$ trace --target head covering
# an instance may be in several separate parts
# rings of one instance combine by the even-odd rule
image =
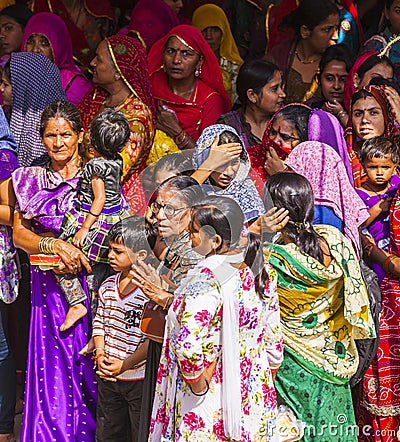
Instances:
[[[6,16],[11,18],[22,26],[23,30],[29,20],[33,15],[32,11],[26,6],[18,4],[14,5],[16,4],[6,7],[0,11],[0,16]]]
[[[352,170],[348,154],[346,142],[345,142],[343,129],[337,118],[325,111],[318,109],[316,109],[311,113],[308,125],[308,141],[318,141],[329,145],[338,153],[342,160],[346,169],[349,180],[351,184],[354,184]]]
[[[350,108],[351,99],[356,90],[354,84],[354,77],[362,65],[371,57],[378,54],[378,52],[365,52],[357,58],[350,71],[346,78],[344,89],[344,107],[348,112]]]
[[[42,12],[34,15],[27,25],[24,32],[22,41],[21,50],[26,52],[26,44],[29,37],[33,34],[39,34],[45,36],[48,40],[51,46],[55,63],[59,69],[66,69],[79,71],[74,62],[72,52],[72,44],[68,29],[63,20],[57,15],[46,12]]]
[[[239,65],[243,64],[243,61],[240,55],[235,41],[232,34],[229,23],[224,11],[216,5],[212,4],[205,4],[196,9],[192,18],[192,24],[201,31],[208,27],[218,27],[222,32],[222,36],[219,51],[220,56],[233,63]]]
[[[292,150],[286,161],[286,165],[291,168],[294,172],[304,176],[310,183],[312,187],[316,204],[322,205],[331,208],[337,216],[343,221],[344,227],[344,234],[358,251],[359,247],[359,235],[358,230],[361,224],[370,216],[367,208],[362,200],[358,195],[349,180],[343,163],[341,159],[334,149],[326,144],[315,141],[307,141],[301,143]]]
[[[130,22],[127,27],[122,29],[119,33],[123,34],[127,34],[131,31],[138,31],[144,42],[148,52],[154,43],[168,33],[171,29],[180,24],[179,18],[169,5],[166,4],[164,0],[153,0],[150,2],[147,0],[139,0],[132,11]]]
[[[9,125],[7,121],[3,111],[0,106],[0,181],[4,180],[10,177],[12,172],[18,167],[17,156],[17,147],[16,142],[10,130]]]
[[[259,217],[265,213],[265,208],[254,184],[248,175],[250,168],[250,161],[243,141],[235,129],[230,126],[221,124],[216,124],[205,129],[197,142],[192,157],[192,163],[196,171],[208,157],[210,152],[211,146],[216,136],[225,131],[231,132],[239,138],[243,148],[240,160],[240,165],[236,175],[227,188],[214,192],[211,186],[207,189],[207,193],[217,193],[218,195],[230,197],[238,203],[244,214],[246,222]]]
[[[295,106],[299,106],[311,110],[311,108],[305,104],[301,103],[290,103],[277,110],[269,121],[264,132],[262,142],[263,143],[247,147],[247,151],[249,155],[252,169],[250,175],[254,182],[261,196],[262,195],[264,183],[267,181],[268,175],[264,167],[266,160],[266,154],[271,146],[275,150],[280,159],[285,160],[291,151],[291,148],[284,148],[278,144],[273,140],[269,138],[270,131],[277,115],[284,109]]]
[[[388,138],[397,143],[399,142],[399,132],[395,124],[394,115],[393,117],[391,106],[385,95],[383,86],[368,85],[362,89],[371,93],[378,103],[382,110],[385,124],[385,129],[382,136]],[[356,137],[354,132],[351,111],[350,113],[348,123],[344,133],[349,159],[351,164],[354,182],[355,187],[360,187],[362,182],[366,180],[366,175],[362,166],[358,158],[358,150],[356,142]]]
[[[10,128],[18,147],[18,160],[21,166],[28,166],[45,154],[46,150],[42,143],[39,131],[39,124],[42,112],[50,104],[59,100],[67,101],[67,98],[62,88],[59,70],[51,61],[40,53],[12,53],[10,63],[12,91],[12,99]]]
[[[158,85],[164,84],[166,75],[162,69],[163,63],[163,53],[165,45],[169,38],[173,36],[177,38],[184,44],[191,48],[203,57],[200,80],[222,96],[226,104],[228,110],[231,108],[231,101],[225,90],[217,58],[204,38],[199,30],[192,26],[188,25],[179,25],[174,28],[165,36],[154,44],[148,55],[149,70],[154,88],[154,96],[158,97]],[[164,98],[173,102],[185,102],[187,101],[176,95],[167,88],[162,88],[162,94],[166,96]]]

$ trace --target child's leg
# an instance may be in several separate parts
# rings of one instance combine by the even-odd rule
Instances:
[[[96,421],[96,440],[100,440],[110,442],[131,442],[131,438],[129,432],[128,406],[120,391],[120,386],[125,382],[118,381],[116,382],[106,381],[96,376],[98,384],[98,401]]]
[[[139,381],[127,382],[121,382],[121,389],[123,393],[124,397],[128,404],[129,410],[129,418],[130,422],[131,438],[132,442],[137,442],[139,433],[139,424],[141,408],[143,385],[143,380],[137,380]]]
[[[84,303],[87,297],[85,292],[76,274],[71,274],[61,275],[54,273],[63,294],[70,307],[66,316],[64,323],[60,327],[60,331],[64,331],[72,326],[80,319],[88,313]]]

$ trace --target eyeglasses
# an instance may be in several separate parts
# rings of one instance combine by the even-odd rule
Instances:
[[[287,143],[300,140],[298,138],[288,134],[282,133],[279,131],[277,131],[271,127],[269,134],[271,138],[275,138],[278,134],[282,140],[283,141]]]
[[[165,204],[163,205],[155,201],[153,201],[150,207],[152,212],[156,215],[160,212],[161,209],[164,209],[164,213],[167,218],[171,218],[175,216],[175,214],[183,210],[187,209],[187,207],[177,208],[169,204]]]

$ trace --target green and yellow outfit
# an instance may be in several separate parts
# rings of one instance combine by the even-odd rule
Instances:
[[[333,259],[327,268],[311,256],[303,254],[295,244],[267,244],[264,251],[278,275],[278,292],[281,315],[281,322],[285,346],[284,360],[278,372],[275,384],[278,395],[278,402],[290,406],[298,418],[306,424],[304,441],[332,442],[337,441],[357,441],[357,436],[349,380],[358,368],[358,355],[354,340],[373,337],[375,333],[369,309],[368,296],[361,274],[357,258],[349,241],[334,226],[320,225],[314,228],[327,242]]]

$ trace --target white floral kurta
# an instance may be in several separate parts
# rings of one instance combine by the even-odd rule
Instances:
[[[222,312],[223,308],[220,287],[213,273],[207,268],[201,267],[201,263],[188,274],[184,290],[179,289],[167,317],[167,329],[158,374],[150,431],[149,441],[189,441],[203,442],[225,440],[221,392],[222,388],[221,334]],[[270,281],[265,290],[265,297],[262,301],[255,290],[253,275],[249,267],[236,272],[236,282],[239,305],[241,391],[242,403],[241,441],[276,441],[276,420],[277,406],[271,371],[278,369],[283,357],[283,342],[281,332],[275,272],[268,266]],[[195,380],[217,357],[218,362],[213,374],[208,393],[201,397],[194,396],[183,378]]]

